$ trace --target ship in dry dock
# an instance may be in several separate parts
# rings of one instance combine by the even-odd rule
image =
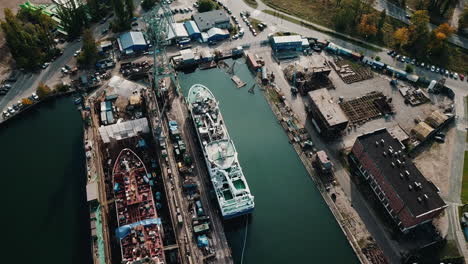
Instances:
[[[125,148],[120,153],[117,158],[113,168],[113,180],[114,192],[118,224],[118,228],[116,234],[120,242],[122,258],[122,263],[128,264],[145,263],[149,263],[160,264],[165,263],[162,238],[161,222],[158,216],[151,186],[153,182],[151,174],[149,174],[143,162],[132,150]]]

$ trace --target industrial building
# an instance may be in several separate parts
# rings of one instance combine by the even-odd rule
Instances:
[[[216,27],[209,29],[207,32],[207,41],[212,41],[214,42],[222,40],[229,38],[230,34],[229,34],[228,30],[217,28]]]
[[[201,37],[201,33],[197,25],[194,21],[190,20],[191,21],[186,21],[185,20],[184,25],[189,37],[194,40],[202,38]]]
[[[427,180],[404,152],[405,148],[403,144],[389,133],[386,128],[384,128],[359,136],[356,140],[349,156],[350,162],[355,172],[366,180],[375,194],[377,199],[391,218],[402,232],[406,232],[418,226],[429,222],[440,214],[447,206],[438,194],[439,190],[433,183]]]
[[[300,51],[304,49],[309,47],[309,43],[307,39],[299,35],[292,35],[288,36],[275,36],[270,39],[272,48],[275,52],[282,51]]]
[[[312,118],[312,122],[317,131],[325,138],[331,139],[339,135],[343,130],[345,130],[349,122],[348,118],[340,107],[338,102],[334,102],[332,97],[326,88],[315,90],[308,93],[310,101],[309,110]]]
[[[169,27],[168,36],[167,40],[177,40],[183,38],[188,38],[189,36],[189,35],[184,25],[184,23],[173,23],[171,27]]]
[[[135,52],[140,52],[146,50],[147,46],[147,43],[142,32],[136,31],[130,31],[132,32],[127,32],[123,34],[117,39],[119,47],[121,53],[126,54],[131,54]]]
[[[193,19],[198,27],[199,30],[203,32],[207,31],[212,28],[217,27],[215,28],[227,29],[231,28],[230,19],[228,15],[222,10],[212,10],[214,11],[210,11],[196,14],[193,15]]]

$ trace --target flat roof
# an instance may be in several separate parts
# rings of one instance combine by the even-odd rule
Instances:
[[[217,23],[226,23],[230,21],[230,19],[226,13],[222,10],[214,10],[210,11],[196,14],[193,15],[193,19],[196,23],[199,29],[199,30],[204,31],[216,26]]]
[[[98,187],[97,182],[93,182],[86,185],[87,201],[89,202],[94,200],[98,200]]]
[[[343,110],[341,108],[338,103],[333,101],[332,97],[326,88],[323,88],[312,91],[308,93],[310,100],[314,102],[325,119],[328,123],[330,127],[338,124],[344,123],[349,121]]]
[[[437,189],[434,184],[428,181],[414,164],[412,160],[405,154],[403,145],[396,139],[390,135],[386,128],[384,128],[358,137],[357,140],[362,144],[364,153],[372,160],[387,183],[389,183],[393,189],[409,210],[415,217],[421,216],[432,211],[447,206],[439,195]],[[398,166],[399,162],[405,163]],[[384,157],[383,152],[387,152]],[[422,201],[417,201],[419,197]]]
[[[302,45],[303,38],[299,35],[290,35],[288,36],[277,36],[273,37],[273,42],[276,44],[288,43],[295,42],[300,42]]]
[[[119,37],[118,42],[121,50],[126,50],[136,45],[146,45],[147,44],[144,37],[142,32],[138,31],[132,31],[124,33]]]

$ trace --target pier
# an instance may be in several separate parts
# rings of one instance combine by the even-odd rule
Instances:
[[[245,86],[247,84],[240,79],[240,78],[235,75],[231,77],[231,80],[236,84],[237,88],[241,88]]]

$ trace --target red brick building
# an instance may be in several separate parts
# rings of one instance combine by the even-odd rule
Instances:
[[[435,185],[424,177],[404,151],[405,147],[401,142],[396,139],[384,128],[370,133],[359,136],[354,143],[350,156],[351,163],[359,174],[365,179],[375,193],[376,197],[402,232],[406,232],[411,229],[417,226],[428,222],[441,213],[447,206],[438,194],[439,190]]]

